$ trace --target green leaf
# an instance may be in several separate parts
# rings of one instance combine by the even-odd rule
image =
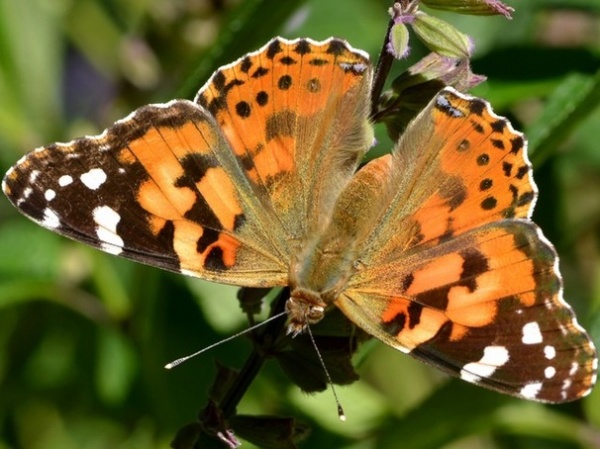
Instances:
[[[12,220],[0,222],[0,278],[31,277],[50,279],[57,278],[61,265],[61,244],[64,243],[64,239],[27,220],[21,215]]]
[[[96,386],[100,398],[107,404],[121,404],[129,392],[133,381],[136,375],[136,359],[134,350],[129,341],[113,329],[101,327],[98,330],[98,337],[96,381]]]
[[[600,106],[600,70],[593,77],[580,74],[574,74],[565,78],[548,98],[542,112],[534,123],[529,126],[526,132],[529,143],[529,149],[534,166],[540,165],[548,158],[552,156],[557,149],[570,135],[572,131]]]

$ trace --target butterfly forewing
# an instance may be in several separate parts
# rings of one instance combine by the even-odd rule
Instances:
[[[266,191],[270,203],[292,239],[299,243],[308,235],[319,230],[327,220],[339,192],[351,177],[362,157],[373,141],[373,135],[368,119],[371,68],[367,54],[349,47],[344,41],[336,39],[318,42],[306,39],[291,41],[276,38],[260,50],[218,70],[198,93],[196,100],[213,114],[258,191]]]
[[[112,126],[100,136],[82,138],[66,144],[56,144],[41,148],[29,154],[7,173],[4,182],[4,191],[15,206],[32,219],[51,230],[115,254],[172,271],[238,284],[281,285],[286,283],[287,266],[281,262],[283,249],[274,245],[264,230],[269,218],[268,214],[256,215],[258,208],[256,198],[249,194],[250,187],[236,159],[227,157],[231,151],[211,116],[192,102],[174,101],[166,104],[145,106]],[[248,270],[261,275],[247,280]]]

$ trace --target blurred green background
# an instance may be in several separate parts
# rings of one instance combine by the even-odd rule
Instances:
[[[27,221],[2,197],[0,201],[0,449],[141,448],[167,447],[178,428],[193,420],[204,405],[215,371],[215,360],[239,368],[252,349],[245,338],[238,338],[172,371],[163,370],[164,363],[221,339],[247,326],[235,297],[236,289],[189,279],[112,257],[59,237]],[[26,152],[40,145],[95,133],[143,104],[192,96],[214,70],[263,44],[273,36],[343,37],[376,58],[387,26],[389,0],[0,0],[0,168],[3,172]],[[598,0],[532,0],[507,2],[517,9],[511,22],[501,17],[470,17],[432,11],[475,39],[474,72],[488,76],[488,81],[474,90],[528,135],[536,179],[541,192],[534,218],[558,249],[565,283],[565,295],[598,345],[600,339],[600,5]],[[355,359],[362,380],[337,390],[349,420],[339,423],[330,391],[309,397],[289,382],[274,363],[267,363],[240,404],[240,413],[292,415],[312,426],[312,432],[302,447],[361,448],[600,448],[600,387],[581,402],[558,406],[547,406],[509,398],[451,379],[379,343],[368,342]],[[415,39],[410,61],[399,64],[396,73],[426,53]]]

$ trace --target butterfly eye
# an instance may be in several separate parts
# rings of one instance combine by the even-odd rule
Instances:
[[[313,324],[319,321],[323,318],[325,310],[324,307],[320,306],[311,306],[307,314],[307,321],[311,324]]]

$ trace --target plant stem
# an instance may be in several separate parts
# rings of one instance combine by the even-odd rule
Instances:
[[[389,22],[388,26],[380,52],[377,65],[375,71],[374,79],[371,92],[371,118],[377,113],[377,105],[386,80],[393,63],[394,59],[393,55],[387,49],[389,40],[389,36],[394,22],[393,17]]]
[[[268,350],[270,345],[275,342],[283,330],[287,317],[283,315],[281,318],[268,323],[259,335],[256,336],[255,340],[258,344],[253,351],[242,368],[231,387],[224,396],[219,406],[225,418],[232,416],[235,412],[237,406],[258,373],[267,357],[269,352]],[[285,303],[289,297],[289,289],[285,288],[277,297],[270,312],[270,317],[280,313],[285,309]]]

